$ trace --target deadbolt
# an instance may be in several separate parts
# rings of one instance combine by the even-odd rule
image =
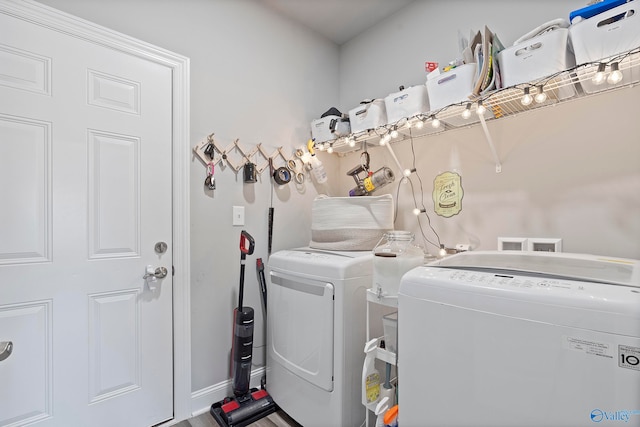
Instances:
[[[162,242],[157,242],[154,247],[156,253],[161,254],[165,253],[167,251],[168,245],[164,242],[160,241]]]

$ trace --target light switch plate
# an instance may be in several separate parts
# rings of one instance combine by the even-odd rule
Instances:
[[[245,210],[243,206],[233,206],[233,218],[232,222],[233,226],[244,226],[245,222]]]

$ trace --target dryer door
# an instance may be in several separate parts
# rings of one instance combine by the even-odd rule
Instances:
[[[268,303],[269,347],[274,362],[280,364],[292,373],[327,391],[333,391],[334,287],[331,283],[299,277],[276,271],[271,271]]]

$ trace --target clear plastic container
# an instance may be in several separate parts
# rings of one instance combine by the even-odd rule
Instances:
[[[373,262],[373,288],[377,293],[387,296],[396,296],[398,292],[401,278],[405,273],[414,268],[424,264],[424,253],[422,249],[414,244],[414,234],[408,231],[397,231],[386,232],[373,250],[374,257]]]

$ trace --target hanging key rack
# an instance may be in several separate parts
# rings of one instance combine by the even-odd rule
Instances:
[[[214,138],[213,132],[207,138],[196,145],[193,150],[196,155],[203,163],[206,167],[214,167],[219,164],[228,166],[237,173],[247,163],[251,162],[251,158],[259,154],[264,160],[261,164],[256,164],[256,170],[259,175],[270,166],[277,167],[277,160],[281,160],[283,167],[288,164],[289,160],[283,152],[283,148],[279,147],[271,154],[267,153],[261,143],[255,145],[252,149],[248,150],[244,149],[240,144],[239,139],[235,140],[226,147],[222,147]],[[233,160],[239,156],[240,160]]]

